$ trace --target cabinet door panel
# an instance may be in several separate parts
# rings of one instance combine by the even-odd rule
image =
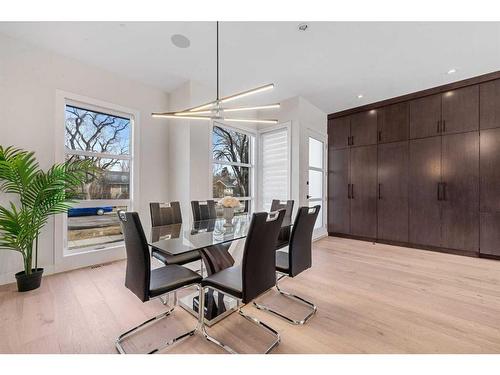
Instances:
[[[378,226],[378,238],[380,239],[404,242],[408,242],[408,141],[391,143],[378,146],[378,204],[377,208]]]
[[[442,145],[442,180],[444,184],[444,195],[442,203],[442,247],[470,251],[478,251],[479,247],[479,136],[477,132],[468,133],[456,134],[443,136]]]
[[[464,132],[478,130],[479,126],[479,85],[474,85],[451,91],[442,94],[442,119],[443,123],[442,128],[442,133],[447,134]]]
[[[500,256],[500,212],[480,212],[480,219],[481,220],[480,227],[480,253],[483,254]]]
[[[332,190],[329,192],[332,200],[332,206],[329,215],[331,215],[331,232],[350,234],[350,201],[348,197],[349,171],[349,149],[342,149],[331,152],[333,156],[331,174],[330,178]]]
[[[441,232],[441,206],[438,200],[437,191],[441,176],[441,136],[410,141],[409,196],[409,237],[410,243],[433,246],[440,246]]]
[[[407,140],[409,131],[409,102],[404,102],[384,107],[378,110],[378,142],[381,143],[393,142]]]
[[[500,126],[500,79],[480,84],[480,129],[499,128]]]
[[[351,148],[351,182],[352,186],[351,195],[351,234],[371,238],[376,238],[377,224],[376,212],[377,206],[377,145],[369,146]]]
[[[481,131],[480,138],[480,205],[481,211],[500,211],[500,128]]]
[[[350,118],[348,116],[329,120],[328,124],[329,140],[330,143],[333,147],[333,149],[340,149],[348,147],[348,138],[350,135]]]
[[[439,134],[438,123],[441,119],[441,95],[437,94],[410,101],[410,138],[412,139],[423,138],[437,135]]]
[[[374,110],[367,111],[358,113],[351,115],[351,129],[352,145],[357,146],[372,145],[377,143],[377,112],[378,111]]]

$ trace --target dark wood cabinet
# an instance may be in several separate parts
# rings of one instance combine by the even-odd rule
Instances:
[[[480,211],[495,211],[500,212],[500,128],[496,129],[482,130],[480,136],[480,169],[481,173],[480,178]]]
[[[442,233],[441,246],[445,248],[478,252],[479,246],[479,133],[473,132],[442,136],[442,195],[441,199],[442,211]]]
[[[329,232],[349,237],[468,255],[500,258],[500,71],[371,104],[329,115],[329,151],[333,157],[329,161]]]
[[[480,254],[500,256],[500,212],[480,212]]]
[[[408,242],[408,141],[394,143],[382,144],[378,146],[378,185],[377,214],[378,238],[380,239],[401,242]]]
[[[442,119],[441,132],[444,134],[458,133],[477,130],[479,129],[479,85],[474,85],[463,88],[446,92],[442,94]]]
[[[331,146],[335,149],[340,149],[348,147],[349,143],[350,131],[350,117],[346,116],[347,117],[336,118],[338,119],[329,120],[328,126],[329,138],[331,134],[332,141]]]
[[[440,134],[441,108],[441,94],[437,94],[417,99],[410,101],[410,138],[413,139],[423,138],[431,136],[435,136]]]
[[[496,80],[487,82],[480,85],[480,128],[483,129],[497,128],[500,127],[500,80]]]
[[[377,143],[377,111],[375,110],[368,111],[357,113],[350,116],[351,134],[351,145],[356,146],[373,145]]]
[[[378,124],[378,143],[384,143],[407,140],[409,136],[409,102],[405,102],[383,107],[378,110],[377,120]]]
[[[350,155],[350,149],[332,150],[333,159],[329,167],[331,171],[330,180],[333,190],[331,193],[334,204],[329,213],[329,231],[337,233],[350,234],[350,201],[349,197],[350,193],[349,189],[350,183],[349,177]]]
[[[441,206],[438,197],[438,185],[441,181],[441,137],[431,137],[428,138],[410,141],[409,154],[409,242],[415,244],[433,246],[439,247],[441,242]]]
[[[350,148],[350,167],[351,197],[350,201],[351,211],[351,234],[364,237],[376,238],[377,232],[377,149],[377,145],[372,146],[356,147]]]

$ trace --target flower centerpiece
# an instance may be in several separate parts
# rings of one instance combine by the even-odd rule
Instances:
[[[219,204],[223,207],[224,213],[224,217],[226,221],[224,225],[226,227],[228,227],[233,226],[232,221],[232,220],[234,216],[234,209],[238,207],[240,207],[240,202],[237,198],[230,196],[226,196],[220,200]]]

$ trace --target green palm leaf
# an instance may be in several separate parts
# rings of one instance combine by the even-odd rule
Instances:
[[[32,253],[33,245],[51,215],[67,212],[77,195],[78,189],[86,179],[89,173],[98,173],[91,160],[72,160],[54,165],[45,172],[40,169],[33,152],[29,152],[12,147],[4,148],[0,145],[0,191],[18,195],[20,206],[19,208],[11,201],[8,208],[0,206],[0,249],[7,249],[17,251],[23,255],[26,273],[30,274],[32,266]]]

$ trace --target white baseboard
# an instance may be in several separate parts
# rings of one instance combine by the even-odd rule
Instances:
[[[12,272],[10,273],[6,273],[0,274],[0,285],[10,284],[16,282],[15,275],[16,272]],[[55,273],[54,271],[54,267],[55,266],[52,265],[48,266],[44,266],[44,271],[43,276],[49,275]]]

